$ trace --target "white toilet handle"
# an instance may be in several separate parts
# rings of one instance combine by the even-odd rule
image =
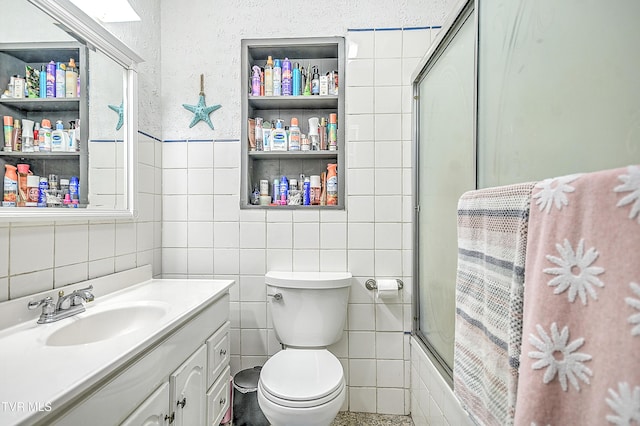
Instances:
[[[266,295],[274,298],[274,300],[278,301],[282,300],[283,297],[281,293],[277,293],[273,294],[268,294]]]

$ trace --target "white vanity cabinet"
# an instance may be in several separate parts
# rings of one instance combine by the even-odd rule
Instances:
[[[175,425],[179,426],[200,425],[204,424],[204,420],[206,413],[205,401],[206,379],[206,346],[203,345],[183,364],[170,376],[171,402],[175,411]]]
[[[169,383],[164,383],[149,397],[123,422],[121,426],[163,426],[169,424],[170,415],[169,414],[170,410],[167,402],[169,399]]]
[[[229,407],[230,384],[229,380],[230,370],[229,366],[230,350],[229,336],[230,322],[227,321],[207,339],[205,343],[169,376],[169,381],[164,383],[150,396],[123,422],[123,426],[141,426],[170,425],[180,426],[203,425],[218,425]]]

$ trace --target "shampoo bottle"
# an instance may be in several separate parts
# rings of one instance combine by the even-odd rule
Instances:
[[[18,185],[17,168],[14,166],[9,164],[5,164],[4,189],[2,207],[17,207],[17,191]]]
[[[76,96],[77,88],[78,72],[76,67],[75,60],[71,58],[66,68],[65,75],[65,98],[75,98]]]
[[[66,97],[66,64],[59,62],[56,63],[55,82],[55,98],[62,98]]]

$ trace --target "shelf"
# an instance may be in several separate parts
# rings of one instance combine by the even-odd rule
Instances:
[[[308,96],[248,96],[248,102],[249,106],[255,109],[293,109],[302,108],[306,109],[310,108],[323,109],[338,109],[338,95],[324,95],[322,96],[314,95]]]
[[[249,151],[248,155],[254,159],[326,159],[338,159],[338,151],[332,151],[324,150],[322,151]]]
[[[80,152],[8,152],[0,151],[0,156],[5,157],[31,158],[54,158],[69,157],[71,158],[80,156]]]
[[[19,109],[25,111],[75,111],[79,110],[80,98],[27,98],[21,99],[5,98],[0,100],[0,105],[5,105],[8,107]]]
[[[337,205],[279,205],[256,205],[248,204],[242,207],[247,209],[270,210],[340,210],[345,209],[341,206]]]

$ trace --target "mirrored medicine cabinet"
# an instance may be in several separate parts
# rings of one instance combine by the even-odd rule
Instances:
[[[136,179],[137,103],[137,65],[142,59],[98,22],[94,20],[68,0],[0,0],[3,13],[3,24],[0,28],[0,110],[0,116],[10,116],[21,121],[25,119],[38,123],[45,119],[50,121],[54,131],[56,122],[62,122],[67,134],[76,137],[77,145],[70,144],[62,150],[51,151],[38,147],[32,152],[5,148],[5,136],[1,137],[0,165],[4,179],[5,165],[29,164],[30,173],[58,181],[58,193],[51,190],[46,204],[41,202],[39,207],[0,207],[0,221],[130,218],[135,217]],[[75,93],[42,98],[37,90],[29,96],[29,89],[23,96],[9,91],[12,74],[27,77],[26,86],[30,85],[26,73],[39,74],[50,62],[66,64],[72,59],[76,63],[78,78]],[[76,205],[64,202],[62,184],[73,176],[79,178],[79,196]]]

